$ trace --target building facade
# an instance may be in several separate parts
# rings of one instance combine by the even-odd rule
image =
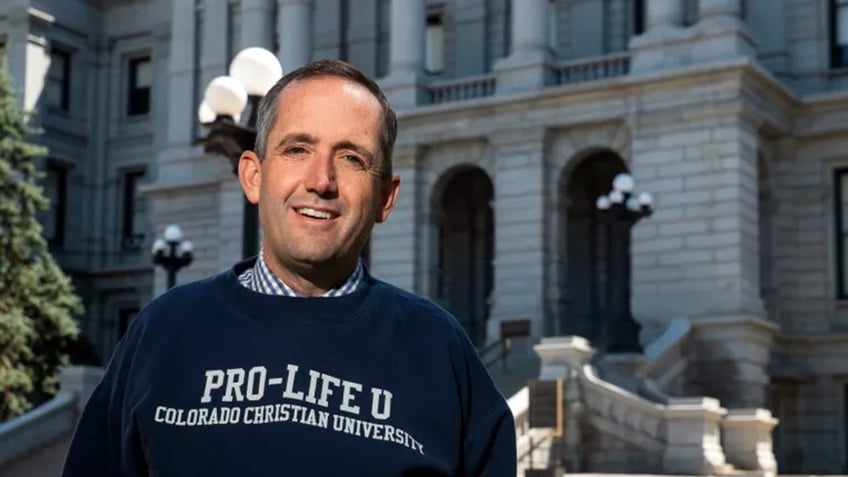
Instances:
[[[607,252],[595,204],[619,172],[631,172],[638,188],[654,194],[655,213],[635,226],[631,239],[633,316],[641,325],[641,343],[651,342],[674,318],[689,318],[698,331],[686,346],[686,372],[677,393],[717,397],[726,408],[766,407],[781,421],[774,431],[775,452],[781,473],[836,473],[848,470],[848,271],[846,266],[848,186],[848,2],[839,0],[124,0],[9,0],[0,5],[0,36],[24,106],[38,111],[33,121],[44,130],[46,189],[55,204],[43,221],[55,255],[73,278],[87,306],[81,327],[102,360],[109,354],[133,315],[166,287],[164,274],[150,265],[150,244],[168,223],[178,223],[195,245],[195,262],[178,276],[181,283],[224,270],[241,257],[242,194],[226,160],[203,152],[197,109],[209,80],[226,73],[229,60],[242,48],[259,45],[277,53],[286,72],[317,58],[341,58],[379,80],[399,114],[400,130],[393,163],[402,181],[398,205],[389,221],[375,229],[370,246],[370,271],[381,278],[432,298],[453,312],[480,347],[498,340],[502,322],[529,318],[531,342],[545,336],[578,335],[603,343]]]

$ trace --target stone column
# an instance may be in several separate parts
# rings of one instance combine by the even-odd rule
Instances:
[[[726,469],[726,459],[720,441],[720,421],[727,411],[719,405],[719,400],[707,397],[695,397],[693,398],[670,398],[665,412],[667,445],[663,456],[662,473],[698,475],[704,475],[720,473]]]
[[[391,0],[390,9],[390,23],[391,35],[389,61],[389,75],[380,83],[394,109],[402,109],[415,108],[423,98],[423,91],[421,87],[424,58],[424,36],[426,13],[424,0]]]
[[[648,0],[645,4],[645,32],[632,38],[628,47],[632,52],[631,71],[637,72],[644,71],[651,71],[663,66],[673,66],[684,62],[689,52],[686,48],[679,45],[685,39],[685,31],[682,27],[683,15],[683,0]]]
[[[418,166],[420,148],[413,146],[401,146],[394,149],[393,158],[393,171],[399,175],[401,181],[398,198],[393,211],[387,221],[374,227],[371,238],[371,273],[401,288],[415,292],[423,292],[418,286],[419,246],[423,217],[418,184],[419,179]]]
[[[507,130],[496,131],[489,137],[495,156],[494,193],[495,229],[494,286],[491,316],[488,322],[487,336],[491,339],[500,335],[500,323],[504,320],[527,319],[531,321],[530,335],[535,339],[544,335],[545,319],[545,227],[546,213],[544,156],[545,150],[546,132],[544,128],[516,128]]]
[[[699,22],[708,20],[711,21],[720,18],[735,20],[741,18],[741,7],[740,0],[699,0],[698,5],[698,18]]]
[[[170,39],[167,92],[168,98],[165,117],[167,121],[166,143],[169,147],[178,146],[189,146],[193,140],[194,124],[198,121],[196,117],[194,79],[195,52],[193,47],[196,29],[195,2],[191,0],[175,0],[172,5],[172,25]],[[202,89],[200,93],[202,98]]]
[[[695,61],[711,61],[734,58],[741,56],[754,56],[756,52],[753,40],[742,18],[741,0],[699,0],[698,7],[698,21],[694,27],[696,33],[697,43],[692,49]]]
[[[390,58],[389,69],[391,75],[417,75],[423,67],[424,51],[425,0],[392,0],[390,9],[391,27],[392,31],[390,47]]]
[[[200,73],[201,99],[207,85],[216,77],[227,74],[229,63],[226,31],[228,31],[229,17],[228,6],[229,0],[205,0],[203,4],[201,23]],[[196,117],[196,107],[194,113]],[[194,121],[198,121],[195,116]]]
[[[585,397],[581,389],[580,381],[584,365],[588,364],[596,352],[585,338],[575,336],[542,338],[540,343],[533,347],[540,360],[539,381],[548,381],[562,379],[564,384],[564,414],[563,431],[555,458],[561,457],[566,469],[572,472],[586,471],[583,464],[584,442],[581,430],[585,411]]]
[[[763,477],[774,477],[777,472],[777,465],[773,451],[772,432],[778,422],[767,409],[735,409],[729,411],[722,421],[722,440],[728,462],[740,470],[757,471],[762,472]]]
[[[311,60],[312,46],[312,0],[278,0],[277,33],[279,37],[279,45],[278,56],[285,74],[307,64]]]
[[[511,0],[511,27],[512,41],[509,56],[497,61],[494,68],[497,74],[497,89],[498,93],[532,90],[541,88],[550,80],[547,65],[551,60],[547,45],[547,10],[548,0]]]
[[[512,43],[510,52],[511,56],[517,53],[528,54],[538,54],[547,47],[547,5],[549,0],[511,0],[511,13]]]
[[[648,0],[645,5],[645,16],[646,32],[650,32],[659,29],[670,27],[681,27],[683,19],[683,0]]]
[[[272,0],[241,0],[241,26],[239,44],[239,50],[251,47],[262,47],[268,49],[273,49],[273,20],[272,16],[273,6]]]

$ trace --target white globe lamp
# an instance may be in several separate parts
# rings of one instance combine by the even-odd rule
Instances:
[[[248,95],[257,96],[264,96],[270,89],[282,76],[282,67],[276,56],[266,49],[257,47],[250,47],[239,52],[232,61],[229,68],[229,75],[242,83]]]
[[[212,80],[205,91],[204,101],[210,109],[216,116],[223,115],[234,117],[238,116],[246,106],[248,98],[246,89],[237,79],[227,76],[219,76]]]

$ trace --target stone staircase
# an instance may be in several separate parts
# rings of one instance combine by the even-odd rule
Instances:
[[[685,350],[692,333],[692,325],[687,319],[671,321],[665,332],[647,346],[644,355],[600,357],[582,337],[561,337],[545,338],[533,348],[541,361],[539,377],[510,397],[509,403],[516,421],[519,476],[544,475],[560,475],[566,470],[570,473],[617,473],[748,476],[769,477],[776,475],[776,465],[771,446],[771,432],[777,422],[766,409],[725,409],[717,399],[702,396],[686,397],[681,395],[687,363]],[[558,403],[557,421],[534,418],[534,407],[545,401]],[[543,396],[537,389],[558,389]],[[537,383],[553,383],[554,387],[533,385]]]

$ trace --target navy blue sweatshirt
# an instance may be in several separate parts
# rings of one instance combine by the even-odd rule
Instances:
[[[225,273],[176,288],[157,298],[137,317],[115,351],[102,382],[97,386],[81,417],[65,463],[63,476],[264,476],[268,475],[325,476],[516,476],[516,444],[513,417],[461,327],[451,315],[429,301],[365,275],[362,286],[353,294],[332,298],[303,298],[262,295],[240,285],[237,275],[253,264],[253,260],[240,263]]]

